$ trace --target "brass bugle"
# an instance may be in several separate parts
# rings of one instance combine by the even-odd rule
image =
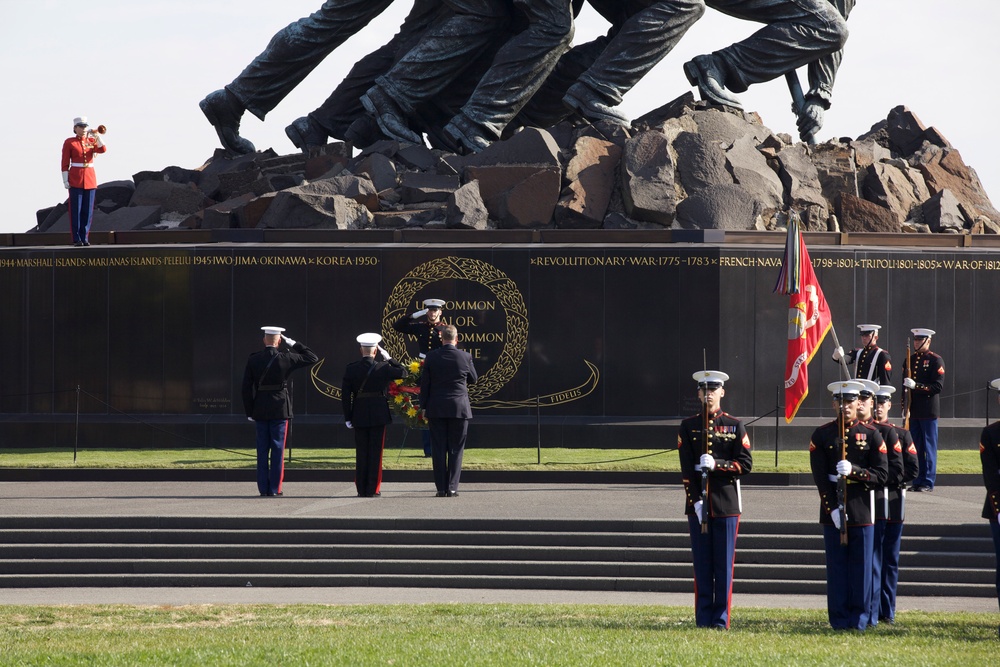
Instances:
[[[88,129],[89,134],[106,134],[107,130],[106,126],[102,124],[94,128]]]

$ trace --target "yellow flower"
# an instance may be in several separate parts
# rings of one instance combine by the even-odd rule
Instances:
[[[410,373],[414,373],[421,369],[421,365],[419,361],[411,361],[408,368]]]
[[[399,404],[403,403],[403,396],[401,395],[396,395],[393,400],[397,404]]]
[[[394,382],[397,385],[402,385],[404,380],[402,379],[395,379]]]
[[[406,413],[408,417],[412,417],[416,416],[418,411],[415,408],[411,407],[406,411]]]

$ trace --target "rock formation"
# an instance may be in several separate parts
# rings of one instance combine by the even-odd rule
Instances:
[[[899,105],[861,137],[836,139],[814,146],[792,142],[790,136],[771,132],[756,115],[694,101],[690,93],[636,120],[629,132],[617,126],[561,124],[547,129],[527,128],[475,155],[459,156],[420,146],[382,140],[356,155],[350,146],[336,142],[308,155],[279,155],[270,150],[232,158],[221,149],[199,169],[169,167],[157,172],[140,172],[130,181],[107,182],[98,188],[93,230],[232,228],[386,229],[406,227],[476,229],[566,228],[571,229],[687,229],[764,230],[780,228],[790,208],[799,211],[808,231],[998,233],[1000,218],[974,172],[938,130],[924,126],[908,108]],[[36,232],[68,232],[67,208],[63,204],[39,211]]]

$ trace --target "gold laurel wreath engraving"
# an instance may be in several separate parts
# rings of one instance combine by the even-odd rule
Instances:
[[[570,389],[541,396],[536,399],[532,399],[512,401],[482,401],[476,405],[480,408],[512,409],[521,408],[548,407],[579,400],[593,392],[599,382],[600,374],[598,367],[588,360],[583,359],[590,372],[586,380],[576,387]],[[564,398],[568,394],[574,394],[575,391],[580,393],[569,398]]]
[[[320,370],[325,362],[325,357],[313,365],[310,371],[310,378],[315,389],[325,396],[335,400],[341,400],[341,388],[331,384],[323,380],[319,377]]]
[[[504,309],[507,327],[507,337],[501,355],[490,369],[480,376],[478,381],[469,389],[470,401],[478,407],[480,402],[499,391],[517,373],[527,348],[528,322],[526,306],[516,284],[500,270],[485,262],[474,259],[451,256],[424,263],[411,270],[394,288],[386,303],[382,325],[384,346],[396,359],[404,359],[404,365],[409,359],[403,334],[392,329],[392,324],[406,313],[408,307],[416,293],[428,284],[446,279],[465,280],[483,285],[491,291]]]

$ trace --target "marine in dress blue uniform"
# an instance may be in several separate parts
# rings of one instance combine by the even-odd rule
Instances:
[[[930,351],[930,344],[935,333],[932,329],[916,328],[911,330],[914,337],[914,352],[910,358],[910,364],[904,378],[904,390],[910,392],[910,431],[917,449],[919,470],[911,490],[915,492],[928,492],[933,491],[936,479],[936,464],[938,444],[938,418],[940,411],[940,394],[943,388],[943,379],[945,372],[943,359],[935,353]]]
[[[393,323],[393,329],[401,333],[412,335],[416,340],[418,345],[420,358],[425,359],[428,353],[442,346],[441,334],[446,325],[443,319],[443,308],[446,302],[440,299],[430,298],[423,300],[424,309],[409,315],[404,315]],[[421,430],[422,440],[425,457],[431,457],[431,443],[429,430]]]
[[[858,381],[838,381],[827,386],[834,397],[834,406],[843,415],[844,435],[841,439],[839,418],[815,429],[809,444],[811,471],[820,496],[820,520],[823,530],[826,558],[828,616],[831,627],[838,630],[866,630],[871,608],[874,488],[885,484],[888,473],[886,444],[877,430],[858,421],[857,416],[859,394],[863,387]],[[840,477],[846,480],[845,518],[838,505],[837,488]],[[840,541],[841,521],[846,521],[848,542],[845,546]]]
[[[380,497],[382,475],[382,462],[386,424],[391,423],[391,415],[387,402],[386,390],[390,382],[406,376],[407,370],[392,358],[380,345],[382,336],[373,332],[357,336],[362,356],[360,360],[353,362],[346,367],[342,383],[342,405],[346,427],[354,430],[356,449],[356,468],[355,481],[358,497]],[[376,360],[376,354],[381,355],[381,361]]]
[[[291,393],[289,378],[294,370],[314,364],[318,361],[317,355],[306,346],[283,335],[284,329],[280,327],[263,326],[265,348],[248,357],[242,384],[242,397],[246,416],[256,423],[257,477],[258,490],[261,496],[283,496],[283,458],[289,420],[293,417]],[[283,351],[279,349],[283,341],[291,349]]]
[[[698,383],[703,412],[682,421],[679,428],[677,446],[686,498],[685,513],[688,519],[695,579],[695,614],[697,627],[729,628],[731,617],[731,602],[735,549],[742,506],[740,478],[752,470],[751,444],[742,422],[721,410],[721,400],[725,393],[723,386],[729,375],[718,371],[700,371],[693,376]],[[707,529],[703,533],[703,522],[707,522]]]
[[[995,581],[998,598],[1000,602],[1000,421],[991,424],[983,429],[980,438],[980,452],[982,471],[986,493],[982,517],[989,521],[996,555],[996,572]],[[1000,378],[991,381],[991,387],[1000,392]],[[997,633],[1000,635],[1000,626]]]
[[[847,366],[854,366],[853,378],[872,381],[879,385],[886,385],[891,383],[891,376],[892,368],[890,354],[876,345],[881,327],[875,324],[860,324],[858,328],[862,346],[845,353],[842,347],[836,348],[833,354],[833,360],[839,362],[842,357]]]
[[[881,568],[874,567],[873,572],[878,571],[880,575],[872,584],[878,588],[879,598],[877,604],[873,598],[873,612],[876,622],[895,623],[895,617],[901,537],[904,526],[906,485],[916,477],[918,470],[917,451],[909,432],[900,426],[892,425],[897,437],[896,446],[888,448],[890,460],[886,485],[876,491],[876,513],[875,536],[876,544],[881,539]],[[883,384],[876,393],[876,421],[882,424],[891,424],[888,416],[892,406],[892,397],[895,387]],[[902,461],[901,477],[899,466],[891,464],[893,454]]]

